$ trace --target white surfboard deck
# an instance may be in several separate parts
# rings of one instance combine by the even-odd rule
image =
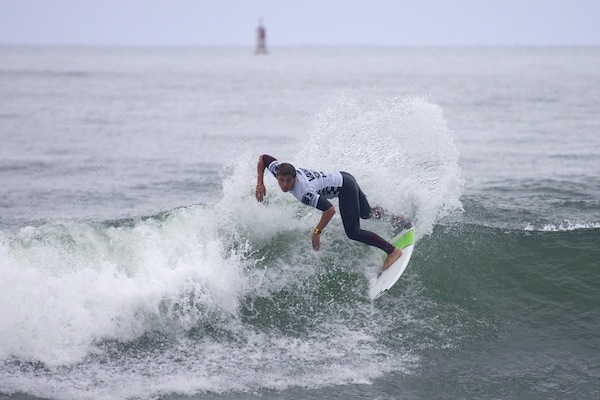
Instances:
[[[371,300],[374,300],[381,296],[395,284],[401,276],[407,267],[413,252],[414,244],[414,237],[415,231],[412,227],[404,230],[394,237],[392,242],[396,247],[401,248],[403,253],[401,257],[395,261],[392,265],[382,272],[377,279],[372,281],[369,290],[369,296]]]

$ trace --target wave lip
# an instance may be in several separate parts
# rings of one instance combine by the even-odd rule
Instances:
[[[461,196],[465,187],[459,164],[459,151],[441,108],[421,97],[395,98],[377,98],[354,92],[346,92],[332,97],[323,109],[315,118],[312,130],[303,141],[311,145],[301,147],[299,154],[293,156],[299,161],[315,168],[346,170],[356,176],[361,187],[373,205],[377,204],[395,213],[409,216],[416,224],[418,238],[431,233],[435,223],[446,216],[462,212]]]

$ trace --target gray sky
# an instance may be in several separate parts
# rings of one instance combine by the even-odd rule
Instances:
[[[300,45],[560,45],[600,45],[600,0],[333,0],[48,0],[0,0],[0,44],[167,45],[254,45],[258,18],[263,17],[267,32],[267,41],[269,46]]]

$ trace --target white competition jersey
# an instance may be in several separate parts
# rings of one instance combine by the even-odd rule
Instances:
[[[290,191],[297,199],[306,204],[316,208],[320,195],[327,199],[337,197],[339,191],[343,184],[343,177],[339,171],[331,172],[325,172],[312,170],[301,168],[296,168],[296,183]],[[268,168],[271,173],[276,177],[277,170],[280,164],[279,161],[275,160],[269,164]]]

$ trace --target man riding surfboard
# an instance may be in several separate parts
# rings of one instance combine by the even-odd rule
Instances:
[[[380,207],[371,208],[366,197],[351,174],[341,171],[333,171],[325,172],[302,168],[296,169],[292,164],[280,162],[270,155],[264,154],[258,158],[257,173],[256,198],[259,202],[263,201],[266,191],[263,180],[265,168],[268,168],[276,179],[283,192],[289,192],[301,202],[322,211],[321,219],[313,230],[312,239],[313,250],[320,250],[320,234],[330,221],[336,212],[335,207],[327,200],[335,197],[339,198],[340,213],[345,231],[349,238],[378,248],[386,252],[387,256],[383,263],[382,270],[386,269],[402,256],[402,251],[375,233],[370,231],[361,229],[359,219],[382,218],[385,214]]]

